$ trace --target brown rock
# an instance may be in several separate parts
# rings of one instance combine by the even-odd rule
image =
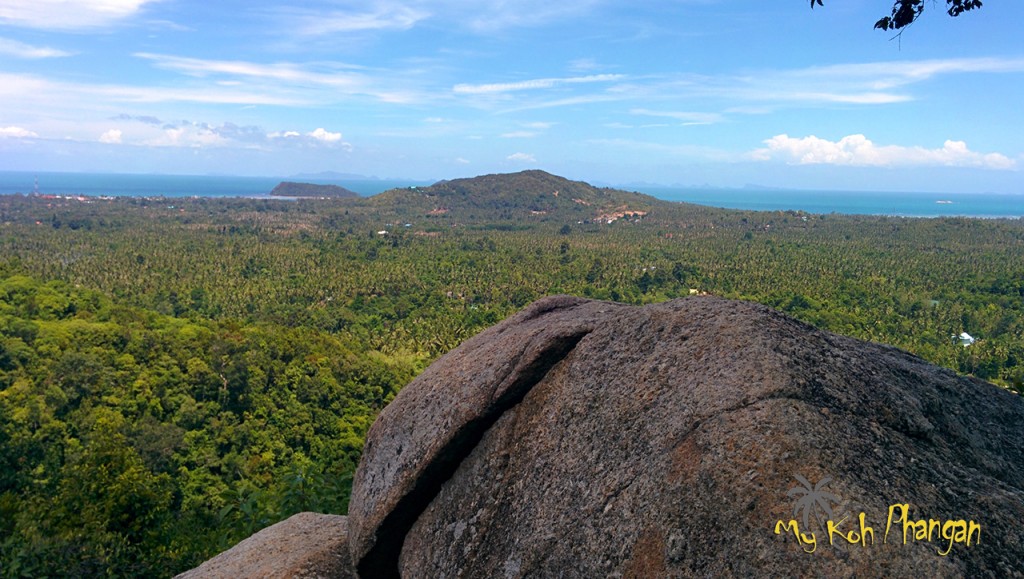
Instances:
[[[283,521],[262,530],[196,568],[177,576],[176,579],[284,579],[288,578],[323,579],[347,579],[355,577],[348,552],[348,522],[345,516],[316,514],[307,512],[297,514]]]
[[[350,501],[349,515],[354,533],[350,540],[356,560],[363,561],[363,576],[378,575],[385,567],[394,570],[405,533],[468,452],[503,413],[520,402],[523,396],[586,335],[607,312],[624,308],[615,304],[559,296],[540,300],[507,321],[485,331],[444,357],[442,363],[433,364],[397,396],[372,425],[363,453],[374,458],[356,473],[354,483],[361,491]]]
[[[640,308],[556,296],[541,301],[443,357],[400,393],[372,427],[353,487],[350,540],[353,558],[362,577],[443,577],[880,576],[1020,576],[1024,557],[1024,401],[990,384],[958,376],[896,349],[824,333],[763,306],[714,298],[691,298]],[[929,541],[904,540],[900,522],[885,536],[890,505],[910,504],[910,519],[973,520],[981,525],[980,542],[950,545],[938,533]],[[860,512],[873,530],[863,544],[852,544],[816,525],[831,519],[844,534],[856,529]],[[790,532],[774,532],[779,521],[797,520],[803,533],[816,532],[814,553]]]

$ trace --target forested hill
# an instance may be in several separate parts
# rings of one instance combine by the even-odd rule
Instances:
[[[573,181],[539,170],[530,170],[511,174],[493,174],[470,178],[441,181],[428,187],[413,187],[386,191],[372,198],[371,203],[381,207],[399,207],[418,210],[434,215],[474,210],[476,217],[486,216],[499,219],[517,219],[530,216],[554,215],[580,221],[617,219],[626,216],[642,216],[659,207],[668,207],[669,203],[643,194],[593,186],[585,182]]]
[[[286,181],[279,184],[271,191],[270,195],[277,197],[298,197],[321,198],[348,198],[359,197],[359,194],[340,186],[327,184],[328,185],[306,183],[290,182]]]

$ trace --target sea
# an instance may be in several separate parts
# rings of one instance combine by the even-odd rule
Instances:
[[[920,217],[961,216],[985,218],[1024,218],[1024,194],[830,191],[747,188],[738,189],[644,186],[627,188],[662,199],[717,207],[751,210],[791,210],[819,214],[831,213]],[[279,183],[286,180],[340,185],[364,196],[370,196],[394,188],[429,185],[423,181],[388,179],[307,179],[292,177],[255,177],[34,172],[0,171],[0,194],[33,193],[80,196],[181,197],[228,197],[269,198],[269,192]]]

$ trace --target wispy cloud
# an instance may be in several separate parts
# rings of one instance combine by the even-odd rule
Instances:
[[[287,28],[290,32],[306,36],[317,36],[330,34],[385,30],[407,30],[429,16],[430,12],[412,6],[399,4],[395,2],[379,2],[368,10],[337,10],[325,12],[309,10],[291,11],[290,18],[293,24]]]
[[[717,113],[698,112],[664,111],[657,111],[641,108],[635,108],[629,111],[634,115],[639,115],[669,118],[680,121],[684,125],[707,125],[721,122],[724,118],[721,114]]]
[[[600,74],[583,76],[560,78],[543,78],[504,83],[474,84],[456,84],[452,90],[458,94],[491,94],[554,88],[561,85],[566,85],[590,83],[603,83],[612,82],[622,79],[625,75],[615,74]]]
[[[57,49],[46,47],[38,47],[19,42],[11,39],[0,38],[0,54],[25,59],[41,59],[63,57],[71,56],[73,53]]]
[[[407,89],[392,88],[384,85],[382,79],[399,76],[380,71],[376,79],[365,74],[362,67],[337,63],[310,65],[286,62],[270,63],[259,63],[246,61],[202,59],[141,52],[133,56],[151,61],[160,68],[176,71],[189,76],[200,78],[215,77],[218,84],[230,83],[229,86],[243,86],[235,83],[241,78],[262,83],[265,90],[296,89],[288,94],[298,93],[309,96],[311,91],[328,89],[335,99],[339,96],[363,95],[373,97],[384,102],[401,103],[417,101],[420,97]]]
[[[354,76],[341,71],[323,72],[312,71],[296,63],[279,63],[267,64],[242,61],[202,59],[140,52],[133,55],[153,62],[157,67],[175,71],[192,76],[201,77],[224,75],[293,82],[301,82],[340,87],[355,85],[359,80]],[[349,66],[344,66],[344,68],[356,68]]]
[[[576,72],[589,72],[602,69],[603,68],[594,58],[581,58],[570,61],[568,65],[569,70]]]
[[[526,101],[509,106],[500,111],[502,113],[510,113],[561,107],[593,104],[606,102],[625,101],[631,100],[631,96],[620,93],[599,92],[595,93],[569,97],[552,99],[545,99]]]
[[[307,95],[290,94],[275,87],[220,87],[203,84],[191,87],[135,86],[116,84],[88,84],[55,80],[27,74],[9,74],[0,72],[0,106],[10,111],[16,108],[35,110],[45,106],[49,111],[87,111],[107,110],[121,103],[166,103],[185,102],[207,104],[307,106],[315,102]]]
[[[929,149],[919,146],[877,145],[861,134],[849,135],[835,142],[813,136],[795,138],[782,133],[764,141],[767,147],[753,151],[750,155],[755,160],[780,160],[793,164],[817,164],[882,167],[913,166],[944,166],[969,167],[1006,170],[1016,168],[1017,162],[1000,153],[981,153],[970,150],[964,141],[947,140],[941,148]]]
[[[509,131],[501,134],[501,138],[531,138],[536,137],[542,134],[554,125],[554,123],[537,121],[532,122],[525,122],[519,123],[523,128],[519,130]]]
[[[462,13],[461,21],[477,33],[487,33],[512,27],[526,27],[541,26],[556,21],[574,17],[584,14],[601,4],[603,0],[562,0],[558,2],[551,2],[547,0],[483,0],[476,2],[466,2],[462,0],[449,0],[438,3],[449,9],[451,15]]]
[[[670,144],[619,138],[607,138],[603,139],[591,139],[586,142],[591,145],[607,147],[615,150],[645,153],[655,153],[661,155],[668,155],[672,157],[693,158],[711,161],[720,161],[725,162],[737,160],[737,155],[718,149],[706,146],[686,144]]]
[[[909,90],[911,86],[944,75],[980,73],[1012,73],[1024,71],[1024,58],[965,58],[859,63],[819,66],[791,70],[754,72],[740,77],[711,78],[709,84],[713,92],[749,101],[870,105],[891,104],[915,100],[916,96]]]
[[[633,105],[629,110],[630,114],[669,118],[691,125],[723,123],[730,114],[768,114],[784,108],[893,105],[917,100],[919,90],[914,86],[939,76],[978,73],[998,74],[1024,71],[1024,58],[978,58],[864,63],[782,70],[755,70],[742,73],[698,74],[680,71],[646,75],[611,73],[525,79],[495,83],[458,83],[451,88],[453,96],[473,99],[470,104],[484,106],[502,105],[501,113],[621,101]]]
[[[96,28],[111,25],[139,13],[145,5],[159,1],[158,0],[5,0],[0,5],[0,24],[4,24],[31,28],[64,30]]]
[[[121,121],[135,121],[151,125],[161,125],[165,123],[158,118],[153,116],[137,115],[131,115],[122,113],[109,118],[110,120]]]
[[[986,58],[962,58],[844,64],[806,68],[793,73],[794,77],[829,79],[854,79],[870,83],[876,90],[884,90],[930,79],[936,76],[946,74],[977,73],[1001,73],[1024,72],[1024,58]]]

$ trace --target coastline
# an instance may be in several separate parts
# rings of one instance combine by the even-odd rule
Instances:
[[[729,209],[760,211],[796,211],[819,215],[838,214],[920,218],[963,217],[987,219],[1024,219],[1024,194],[831,191],[768,189],[741,189],[644,186],[639,188],[624,187],[662,200]],[[253,177],[70,173],[11,171],[0,171],[0,194],[28,194],[53,195],[63,198],[87,198],[92,199],[126,197],[156,199],[193,198],[221,198],[286,199],[269,194],[274,187],[288,177]],[[340,185],[366,197],[394,188],[421,186],[423,182],[389,179],[338,179],[334,180],[308,180],[312,183]],[[38,192],[34,188],[38,176]]]

